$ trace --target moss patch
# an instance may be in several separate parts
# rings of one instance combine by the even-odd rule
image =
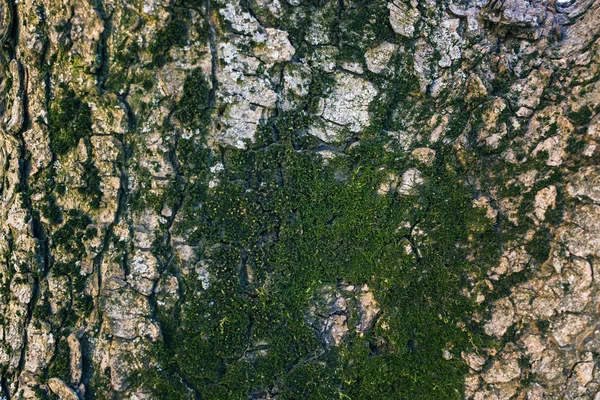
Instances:
[[[164,28],[158,32],[153,41],[150,45],[149,49],[152,56],[152,66],[161,67],[172,59],[168,52],[174,47],[184,47],[187,43],[189,34],[188,30],[189,30],[186,20],[177,14],[173,14],[172,18]]]
[[[63,93],[61,97],[53,101],[49,118],[49,127],[51,135],[51,146],[54,153],[60,156],[65,154],[77,146],[79,139],[92,135],[92,113],[88,104],[80,100],[76,94],[72,89],[68,89]]]
[[[483,212],[471,204],[475,194],[465,183],[466,174],[452,152],[439,147],[435,166],[421,167],[426,184],[412,196],[378,196],[376,191],[385,175],[381,167],[400,175],[407,168],[416,166],[403,154],[386,152],[380,138],[365,139],[351,151],[324,165],[312,142],[302,140],[306,119],[284,114],[270,122],[249,151],[223,150],[219,160],[225,165],[216,187],[208,190],[209,168],[214,161],[208,155],[184,173],[198,177],[195,185],[187,187],[181,210],[183,217],[174,229],[199,247],[199,255],[212,278],[209,288],[204,287],[193,273],[185,279],[186,294],[178,311],[159,313],[165,339],[155,355],[162,369],[143,376],[141,384],[152,388],[157,395],[183,399],[190,395],[185,385],[205,399],[246,398],[251,394],[276,392],[288,399],[321,398],[461,398],[464,374],[468,369],[460,358],[460,351],[482,346],[486,339],[469,317],[479,307],[461,293],[469,275],[481,277],[498,256],[501,238]],[[373,290],[388,328],[378,325],[364,337],[351,333],[341,347],[326,351],[305,317],[315,293],[325,284],[335,285],[342,281],[357,285],[368,284]],[[401,244],[409,240],[420,253],[407,253]],[[446,361],[442,356],[443,349],[451,347],[455,358]],[[425,234],[419,237],[410,234],[417,228]],[[261,343],[265,351],[257,353],[256,346]]]

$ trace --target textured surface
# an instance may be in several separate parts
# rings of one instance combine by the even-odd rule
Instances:
[[[28,399],[588,399],[600,399],[600,307],[600,147],[600,0],[424,0],[1,0],[0,15],[0,399]]]

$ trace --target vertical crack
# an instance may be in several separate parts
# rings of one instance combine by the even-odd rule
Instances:
[[[102,0],[97,0],[95,7],[99,14],[102,21],[103,27],[97,46],[98,65],[95,72],[98,88],[104,91],[109,72],[108,57],[108,38],[112,29],[112,20],[111,15],[107,15],[104,5]]]
[[[8,381],[6,377],[7,376],[2,376],[2,378],[0,378],[0,385],[2,393],[2,394],[6,400],[10,400],[11,398],[10,394],[10,390],[8,386]]]
[[[102,276],[101,265],[103,261],[105,253],[109,249],[115,226],[120,222],[127,206],[129,180],[129,176],[127,172],[128,165],[129,163],[130,151],[125,140],[125,135],[118,135],[118,139],[121,141],[122,147],[122,157],[118,165],[120,182],[120,186],[117,193],[117,208],[113,220],[106,229],[101,249],[94,259],[93,262],[93,270],[97,280],[98,290],[97,299],[100,295],[102,284]],[[99,309],[100,322],[103,320]]]
[[[209,109],[215,108],[216,99],[216,95],[218,88],[217,72],[218,66],[218,57],[216,45],[216,32],[214,26],[212,22],[211,13],[211,0],[206,0],[206,16],[209,30],[208,28],[209,43],[211,55],[211,89],[209,93],[209,101],[208,105]]]
[[[98,290],[95,307],[98,313],[99,321],[98,327],[102,325],[102,314],[99,308],[98,300],[100,296],[102,285],[102,270],[101,266],[104,259],[105,254],[108,250],[114,233],[114,228],[121,220],[126,209],[129,196],[129,176],[127,172],[129,163],[130,154],[130,150],[126,140],[127,133],[135,129],[136,122],[133,113],[129,104],[123,96],[116,93],[118,99],[123,105],[126,112],[128,129],[125,134],[115,134],[122,147],[121,160],[116,160],[117,168],[119,172],[119,188],[117,194],[117,207],[113,220],[106,229],[102,243],[101,249],[93,261],[93,273],[96,279]],[[95,71],[97,86],[103,93],[106,90],[105,85],[108,78],[110,68],[109,67],[108,40],[112,30],[112,12],[108,15],[103,0],[96,0],[95,4],[95,8],[98,12],[102,21],[103,27],[97,46],[97,53],[98,65]],[[126,276],[128,273],[128,260],[126,252],[123,255],[123,268]]]
[[[26,211],[31,222],[31,234],[37,244],[34,265],[28,266],[27,274],[31,277],[33,281],[31,289],[32,293],[23,323],[24,329],[22,346],[18,366],[15,372],[16,376],[20,376],[24,369],[28,343],[28,328],[33,318],[33,311],[40,297],[40,279],[44,278],[48,272],[49,256],[48,241],[38,214],[34,208],[30,197],[29,178],[31,167],[31,155],[28,150],[23,133],[31,123],[28,108],[27,88],[25,86],[22,92],[23,122],[20,126],[15,127],[14,135],[18,143],[18,189],[22,195],[22,207]],[[3,56],[11,60],[16,60],[15,49],[19,40],[19,34],[18,9],[17,4],[14,0],[9,3],[12,24],[9,29],[10,33],[4,48],[6,52]],[[3,376],[0,385],[3,393],[7,400],[11,398],[7,376]],[[42,25],[46,23],[44,10],[41,6],[38,11],[41,15]],[[42,54],[42,64],[46,54],[45,50]],[[18,68],[20,74],[24,74],[23,68]],[[24,75],[19,77],[26,85]]]

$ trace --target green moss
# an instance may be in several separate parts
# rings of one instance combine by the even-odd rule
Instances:
[[[47,193],[44,198],[42,205],[40,207],[41,214],[52,224],[58,224],[62,222],[62,211],[56,202],[55,196]]]
[[[35,307],[33,311],[33,315],[35,319],[42,320],[46,318],[50,315],[51,315],[50,304],[47,298],[43,297],[38,302]]]
[[[91,110],[88,104],[81,101],[72,89],[67,89],[59,99],[53,101],[49,117],[49,128],[51,136],[51,146],[54,153],[60,156],[65,154],[75,147],[76,147],[80,139],[92,135],[92,115]]]
[[[454,114],[450,122],[445,136],[451,139],[456,138],[462,134],[466,128],[469,122],[470,114],[466,111],[466,107],[463,103],[459,103],[459,107]]]
[[[564,217],[565,197],[564,189],[562,186],[558,186],[557,190],[556,203],[556,207],[547,209],[545,216],[546,221],[549,225],[554,227],[559,226],[562,222]]]
[[[492,90],[495,95],[502,96],[507,94],[510,90],[511,84],[510,80],[504,77],[502,78],[496,78],[490,81],[492,88]]]
[[[581,154],[586,147],[586,143],[583,137],[574,136],[570,136],[567,140],[567,146],[566,148],[567,152],[576,156]]]
[[[111,386],[110,375],[110,370],[104,371],[94,371],[89,383],[86,387],[86,399],[93,400],[110,400],[114,398],[114,397],[110,390]]]
[[[32,388],[32,390],[36,397],[35,398],[39,400],[49,400],[50,398],[49,394],[39,386],[36,386]]]
[[[208,110],[209,104],[209,89],[201,70],[197,69],[189,74],[184,81],[183,90],[183,94],[176,107],[175,115],[184,125],[195,128],[208,124],[210,114]]]
[[[105,88],[109,91],[120,94],[127,90],[128,84],[132,81],[139,81],[144,82],[144,70],[136,69],[131,67],[139,64],[140,58],[139,53],[141,50],[140,46],[136,40],[132,40],[128,38],[119,43],[114,50],[109,67],[110,69],[106,76]],[[130,16],[131,19],[137,20],[137,16]],[[136,23],[132,21],[129,23],[133,24]]]
[[[188,26],[185,19],[177,15],[173,15],[172,19],[168,23],[164,28],[157,33],[149,47],[149,50],[152,55],[152,66],[161,67],[172,59],[169,53],[172,47],[182,47],[186,45],[188,41]]]
[[[107,77],[105,85],[106,89],[111,92],[118,93],[125,90],[127,84],[129,80],[129,76],[127,70],[123,69],[117,70],[113,68],[111,72]]]
[[[66,187],[62,184],[57,184],[54,177],[55,171],[53,167],[41,171],[43,172],[34,181],[33,179],[29,191],[37,198],[41,198],[41,201],[37,201],[36,205],[40,214],[51,224],[57,225],[63,221],[62,211],[56,200],[56,195],[63,196],[66,192]]]
[[[543,228],[536,233],[530,242],[525,245],[526,250],[533,258],[539,265],[546,261],[549,255],[550,251],[550,247],[552,239],[550,232],[547,228]]]
[[[363,132],[363,136],[370,137],[382,137],[382,130],[390,130],[403,129],[396,121],[396,116],[402,115],[404,117],[412,113],[415,108],[419,91],[418,81],[407,70],[394,76],[392,80],[379,90],[384,93],[379,100],[371,103],[370,109],[374,116],[373,120],[370,126]],[[422,109],[427,109],[425,105]]]
[[[152,381],[152,385],[148,387],[157,398],[163,399],[184,400],[192,398],[187,392],[184,383],[180,380],[170,378],[159,374],[151,377]],[[145,380],[148,380],[149,376],[145,376]]]
[[[78,188],[78,192],[88,197],[88,203],[91,207],[96,209],[99,208],[102,195],[102,193],[100,185],[101,181],[99,175],[98,170],[91,160],[88,160],[84,165],[83,173],[82,176],[83,186]]]
[[[91,223],[91,219],[89,217],[79,210],[69,210],[67,213],[68,217],[67,221],[52,235],[52,239],[55,245],[60,247],[66,251],[66,253],[72,255],[76,260],[82,257],[84,252],[84,247],[82,241],[86,227]]]
[[[322,97],[327,95],[327,94],[332,88],[336,82],[333,74],[322,73],[320,74],[313,74],[311,82],[309,88],[309,95],[313,97]]]
[[[98,229],[95,227],[90,227],[86,229],[84,237],[86,238],[84,239],[90,239],[98,236]]]
[[[185,398],[189,395],[181,384],[182,380],[203,399],[247,398],[250,393],[267,393],[275,387],[284,398],[416,398],[461,398],[463,374],[469,370],[457,354],[487,342],[479,326],[467,318],[479,307],[461,294],[467,274],[484,277],[487,267],[497,261],[503,240],[482,211],[471,204],[475,194],[464,182],[466,175],[452,151],[439,147],[435,166],[421,167],[427,184],[413,196],[378,196],[376,192],[384,176],[381,166],[400,174],[413,162],[401,153],[388,153],[379,134],[364,139],[343,157],[338,157],[325,166],[313,150],[319,144],[305,138],[304,130],[309,121],[303,112],[285,113],[270,121],[248,151],[223,150],[220,160],[225,165],[218,186],[208,191],[209,168],[214,162],[206,152],[180,171],[195,184],[184,187],[179,220],[172,229],[197,245],[212,278],[210,287],[206,288],[194,277],[185,278],[186,294],[178,310],[158,313],[165,340],[154,355],[162,370],[140,375],[140,384],[152,388],[158,397]],[[341,280],[358,285],[369,283],[391,329],[376,329],[363,338],[352,334],[341,348],[324,352],[321,342],[305,318],[315,292],[326,283],[334,285]],[[400,228],[406,223],[417,225],[428,235],[419,246],[420,257],[405,253],[401,244],[406,240],[409,230]],[[248,357],[252,344],[265,340],[267,347],[265,356]],[[195,148],[192,142],[182,142],[181,156],[192,158]],[[458,356],[448,362],[440,356],[449,342]]]
[[[535,322],[538,329],[542,334],[546,334],[548,331],[550,326],[550,322],[546,320],[539,320]]]
[[[372,47],[379,45],[382,41],[395,42],[395,35],[389,24],[389,13],[385,2],[359,0],[350,2],[347,7],[344,7],[341,11],[338,18],[335,22],[333,30],[339,39],[340,59],[363,63],[365,51]]]
[[[313,151],[321,144],[305,130],[311,124],[310,101],[325,94],[332,83],[330,74],[315,75],[307,102],[298,111],[281,113],[267,122],[248,151],[223,148],[211,152],[204,143],[211,102],[210,88],[200,71],[194,71],[185,79],[182,99],[173,105],[172,116],[187,131],[200,132],[192,138],[179,137],[168,155],[177,159],[177,176],[162,196],[149,192],[150,171],[138,173],[140,191],[131,196],[132,209],[149,207],[159,211],[165,203],[179,211],[171,233],[182,236],[193,245],[212,279],[208,288],[192,273],[179,277],[183,296],[172,309],[157,308],[164,339],[150,356],[160,367],[145,369],[133,382],[151,389],[157,398],[182,399],[192,398],[213,399],[263,397],[275,391],[285,399],[351,398],[356,399],[461,398],[466,367],[459,355],[461,350],[469,350],[489,344],[479,325],[468,318],[474,311],[485,311],[461,294],[469,275],[484,277],[489,266],[497,262],[510,222],[502,218],[494,225],[472,202],[477,193],[465,183],[480,168],[497,167],[497,176],[510,174],[509,166],[489,160],[494,155],[477,148],[466,155],[476,160],[467,172],[451,148],[438,146],[435,166],[419,166],[427,183],[412,196],[377,196],[377,188],[388,171],[398,175],[416,164],[402,152],[389,152],[383,131],[399,129],[414,116],[415,127],[428,118],[433,101],[419,96],[418,83],[410,74],[411,61],[398,59],[392,82],[377,81],[382,97],[372,105],[373,124],[359,135],[361,142],[325,165]],[[377,327],[362,337],[352,333],[339,348],[324,350],[321,341],[305,320],[318,288],[343,281],[357,285],[370,284],[389,329]],[[329,6],[332,31],[340,40],[341,58],[362,62],[365,49],[384,40],[394,41],[385,3],[345,2],[343,8],[314,2],[304,4],[308,23],[298,24],[298,9],[283,3],[285,14],[278,22],[289,34],[299,58],[312,50],[303,42],[311,12]],[[188,43],[188,27],[184,19],[174,17],[151,45],[154,66],[164,65],[172,48]],[[482,110],[471,111],[461,100],[454,100],[448,110],[453,115],[445,138],[457,138],[472,121],[474,133]],[[72,228],[74,216],[68,216],[56,239],[61,247],[76,254],[88,234],[85,227]],[[157,240],[152,250],[165,271],[182,267],[164,236]],[[409,233],[405,223],[425,231],[418,257],[403,252]],[[505,293],[528,275],[526,271],[498,282],[489,298]],[[207,187],[216,161],[225,165],[216,188]],[[548,237],[541,234],[532,245],[541,253],[535,256],[542,260]],[[450,342],[456,357],[447,361],[440,356]],[[265,355],[257,355],[252,345],[265,341]],[[507,87],[500,81],[494,83],[494,93],[506,93]],[[147,90],[155,83],[150,77],[139,81]],[[506,194],[519,195],[518,185],[506,189]],[[73,244],[64,244],[66,235],[74,237]]]
[[[587,105],[583,105],[578,111],[571,111],[568,115],[569,119],[575,124],[579,126],[587,125],[590,121],[593,115],[592,110]]]
[[[148,91],[152,89],[155,85],[155,79],[154,79],[151,77],[145,77],[142,79],[142,83],[141,83],[144,90]]]
[[[56,348],[56,350],[53,358],[48,369],[48,377],[51,378],[55,377],[61,379],[66,382],[70,382],[70,354],[68,345],[65,339],[60,339]]]

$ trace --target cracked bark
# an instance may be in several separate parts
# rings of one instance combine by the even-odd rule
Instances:
[[[239,9],[249,15],[233,15],[233,23],[226,18],[225,1],[123,3],[99,0],[89,4],[72,0],[57,2],[10,1],[0,3],[0,15],[3,19],[1,38],[3,64],[14,63],[13,91],[2,93],[9,100],[22,100],[24,123],[2,126],[7,155],[0,168],[0,195],[8,197],[19,187],[22,206],[2,210],[7,221],[12,213],[23,212],[28,222],[20,231],[12,225],[2,232],[7,286],[15,281],[8,275],[21,273],[30,297],[23,316],[14,315],[1,325],[4,343],[8,332],[19,332],[14,355],[17,365],[1,364],[0,390],[7,399],[18,398],[20,389],[32,398],[33,389],[48,393],[41,371],[58,363],[58,343],[70,334],[77,331],[83,350],[83,387],[73,387],[83,399],[83,391],[105,388],[107,396],[118,399],[149,393],[129,385],[136,368],[126,365],[129,358],[149,369],[157,367],[145,357],[153,345],[163,339],[156,323],[162,310],[158,298],[163,278],[174,276],[178,285],[168,312],[178,321],[185,316],[187,302],[194,298],[187,285],[196,265],[178,265],[177,222],[186,217],[185,205],[198,172],[187,172],[186,160],[178,158],[185,140],[196,140],[194,130],[178,124],[175,106],[181,100],[181,86],[190,71],[200,70],[210,83],[207,112],[211,115],[210,136],[219,131],[214,110],[240,103],[266,110],[258,124],[272,130],[273,146],[280,146],[288,133],[280,131],[276,121],[285,115],[282,99],[287,96],[284,68],[301,63],[316,78],[326,75],[312,51],[329,49],[327,45],[307,46],[304,36],[290,32],[290,44],[304,52],[268,66],[266,60],[278,54],[253,54],[258,41],[263,30],[283,28],[283,21],[268,27],[271,19],[278,22],[276,2],[243,2]],[[91,110],[93,133],[64,154],[47,153],[59,133],[50,131],[50,120],[67,87]],[[460,82],[461,67],[486,79],[498,76],[498,59],[507,54],[518,64],[525,48],[539,45],[506,36],[498,39],[487,26],[490,44],[477,38],[463,49],[484,54],[466,67],[456,64],[450,70],[436,69],[436,78],[457,73],[452,79]],[[426,94],[404,93],[415,100],[412,110],[390,107],[380,117],[377,134],[384,138],[388,130],[402,128],[414,135],[430,130],[428,113],[454,114],[455,108],[428,98]],[[281,218],[260,229],[249,246],[225,239],[206,244],[234,248],[241,256],[232,268],[245,301],[252,302],[257,296],[247,270],[252,253],[278,243],[285,220]],[[366,4],[339,0],[303,6],[309,11],[294,29],[312,30],[313,15],[330,6],[333,47],[342,54],[349,38],[358,42],[367,38],[340,29],[345,17]],[[485,190],[492,185],[492,166],[482,162],[469,169],[467,183],[476,194],[490,197],[493,209],[502,214],[501,197],[490,196]],[[252,347],[257,321],[252,313],[243,333],[245,344],[238,354],[222,358],[216,371],[217,381],[223,378],[229,362],[248,359],[255,350],[271,350],[270,344]],[[422,16],[417,35],[428,39],[435,36],[446,6],[438,2],[435,10],[431,4],[417,4]],[[102,204],[94,209],[80,192],[86,164],[97,169]],[[346,157],[373,132],[353,133],[338,143],[319,142],[312,151],[326,150]],[[421,217],[411,219],[408,236],[383,240],[385,246],[407,239],[419,267],[424,263],[414,230]],[[277,99],[270,108],[243,99],[252,78],[258,87]],[[317,352],[285,366],[286,374],[323,360],[328,348],[322,341]],[[210,150],[211,162],[220,160],[228,174],[234,164],[228,160],[235,151],[218,141]],[[346,72],[378,84],[381,92],[375,103],[386,100],[389,77],[357,72]],[[273,179],[282,191],[293,185],[282,161],[273,166]],[[75,219],[69,211],[82,211],[91,221],[67,231],[66,243],[59,243],[61,230]],[[568,15],[570,27],[581,22],[588,12],[594,12],[596,2],[590,0]],[[53,344],[29,338],[33,325],[48,323]],[[165,66],[154,66],[149,48],[159,41],[167,47]],[[186,45],[180,47],[181,38],[160,34],[182,34],[165,28],[179,17],[187,26]],[[471,151],[474,136],[444,141],[452,151]],[[539,65],[520,65],[514,76],[521,78],[556,56],[546,48]],[[55,223],[47,217],[51,196],[57,197],[63,220]],[[66,287],[51,287],[50,282],[64,265],[73,269],[66,276]],[[231,25],[255,20],[260,32],[238,34]],[[233,62],[220,46],[232,44],[244,62],[227,71]],[[572,52],[583,54],[594,49],[598,35],[591,35]],[[196,398],[200,398],[198,386],[177,370],[177,377]],[[29,355],[39,353],[40,371],[31,374],[25,369]],[[79,240],[83,249],[79,260],[72,259],[64,247]],[[405,55],[414,56],[416,40],[396,40]],[[257,199],[257,206],[264,215],[275,214],[270,199]],[[243,176],[239,183],[247,190],[259,191],[262,183]],[[269,388],[257,391],[275,396],[286,377],[278,376]],[[77,303],[82,294],[93,296],[88,316]],[[549,104],[569,105],[556,95],[531,111],[534,115]],[[408,57],[392,73],[399,74],[415,69]],[[309,103],[292,96],[298,111],[308,115]],[[560,87],[562,76],[556,71],[546,89]],[[341,71],[345,54],[334,55],[334,70]],[[467,126],[475,135],[479,116],[472,114]],[[8,289],[6,309],[20,305]],[[466,10],[455,13],[462,18],[460,34],[466,34]],[[555,385],[567,391],[576,362],[563,383]],[[414,109],[423,111],[423,122],[410,118]],[[595,284],[594,257],[586,257]],[[557,298],[565,295],[554,285],[548,291]],[[290,151],[305,152],[300,142],[293,142]],[[503,214],[493,224],[493,230],[501,231]],[[384,310],[375,316],[374,325],[382,325]],[[336,226],[339,212],[329,219],[326,226]],[[297,6],[281,2],[282,14]],[[316,322],[312,325],[316,338],[323,339]],[[476,154],[483,159],[494,151],[485,149]],[[418,212],[430,213],[429,199]],[[19,116],[18,107],[0,111]],[[171,208],[170,216],[160,215],[163,206]],[[500,250],[519,249],[520,241]],[[525,331],[536,324],[518,322]],[[539,267],[530,259],[524,269]],[[277,270],[270,265],[265,266],[266,275]],[[322,313],[323,318],[346,313]],[[392,206],[405,204],[394,197]],[[136,321],[128,326],[120,317]],[[586,61],[569,59],[573,66]],[[528,118],[509,122],[527,124]],[[515,112],[509,100],[507,114]],[[534,298],[544,290],[534,288]],[[344,247],[340,244],[331,251],[337,252]],[[370,24],[371,14],[361,24]],[[26,260],[14,259],[26,253]],[[19,261],[27,263],[23,272]],[[528,351],[520,345],[515,351]]]

